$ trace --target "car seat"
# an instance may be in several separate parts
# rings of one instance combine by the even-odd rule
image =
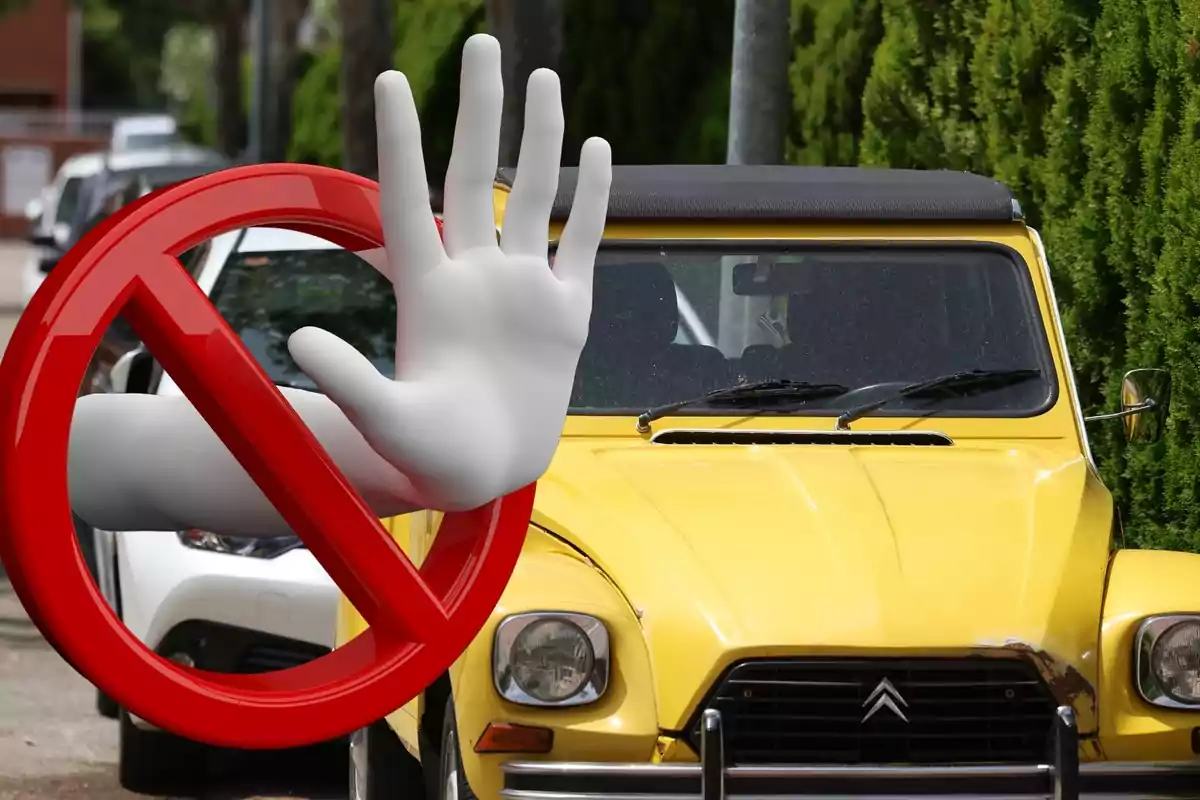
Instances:
[[[597,265],[595,272],[592,314],[588,342],[582,353],[572,397],[572,407],[605,409],[640,408],[685,399],[730,383],[729,364],[717,348],[674,343],[680,322],[675,284],[667,268],[659,262]]]

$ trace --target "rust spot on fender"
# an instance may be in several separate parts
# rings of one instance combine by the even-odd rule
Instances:
[[[1087,712],[1094,720],[1097,710],[1096,689],[1075,667],[1056,658],[1049,653],[1028,643],[1017,640],[1007,640],[1001,648],[1006,651],[1022,653],[1032,659],[1047,682],[1051,692],[1058,703],[1075,707],[1078,712]],[[994,649],[992,653],[999,655]]]

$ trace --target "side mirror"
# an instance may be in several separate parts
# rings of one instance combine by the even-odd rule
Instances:
[[[111,367],[108,378],[109,391],[116,393],[144,394],[148,393],[151,380],[154,360],[151,354],[142,345],[122,355]]]
[[[42,216],[44,206],[40,198],[34,198],[27,203],[24,209],[24,213],[27,220],[33,222]]]
[[[1127,372],[1123,379],[1121,390],[1121,411],[1089,417],[1084,422],[1121,419],[1126,439],[1129,443],[1153,443],[1161,438],[1170,406],[1172,380],[1169,371],[1159,369],[1138,369]]]

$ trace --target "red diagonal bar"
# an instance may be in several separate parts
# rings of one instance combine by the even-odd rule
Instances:
[[[437,635],[446,623],[446,611],[368,506],[355,492],[305,424],[184,269],[172,256],[145,259],[138,271],[138,283],[122,313],[206,421],[358,610],[372,625],[412,641],[426,641]],[[327,532],[341,529],[336,541]]]

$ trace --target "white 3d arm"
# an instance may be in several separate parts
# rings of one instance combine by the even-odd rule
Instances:
[[[73,422],[69,458],[69,486],[73,509],[85,521],[101,530],[179,530],[191,528],[253,536],[287,535],[292,530],[185,396],[94,394],[79,398]],[[381,517],[405,513],[420,507],[410,481],[378,455],[330,398],[309,391],[280,389],[368,505]]]

